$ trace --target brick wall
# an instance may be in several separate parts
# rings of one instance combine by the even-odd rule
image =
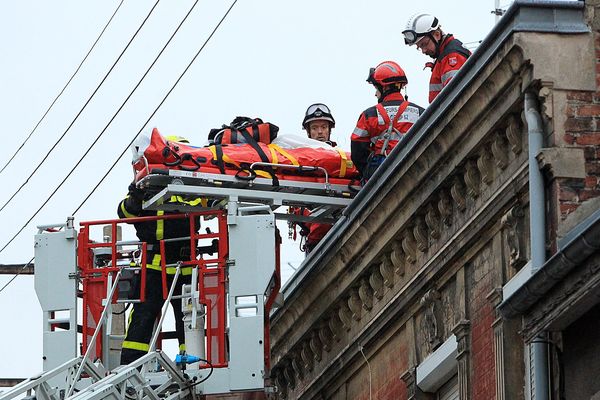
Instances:
[[[495,390],[496,384],[495,379],[494,336],[492,325],[495,319],[495,313],[492,305],[487,297],[494,287],[494,268],[499,268],[490,246],[482,251],[472,264],[470,275],[470,286],[467,295],[470,299],[469,306],[469,311],[471,323],[471,376],[472,390],[471,394],[473,399],[490,399],[495,398]]]
[[[578,91],[571,91],[567,93],[566,119],[564,126],[564,132],[561,145],[580,147],[584,149],[586,177],[582,180],[578,179],[564,179],[558,180],[554,195],[558,197],[560,218],[564,220],[567,216],[578,208],[580,204],[592,198],[600,197],[600,35],[597,31],[595,35],[596,73],[596,92]]]

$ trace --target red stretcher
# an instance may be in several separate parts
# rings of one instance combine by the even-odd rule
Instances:
[[[212,145],[205,147],[199,147],[184,143],[167,141],[155,127],[150,136],[143,139],[134,148],[134,167],[137,182],[154,171],[152,170],[177,170],[211,174],[229,175],[240,181],[252,181],[258,178],[271,179],[275,187],[280,180],[322,183],[352,187],[358,185],[358,172],[351,160],[350,154],[341,149],[328,146],[316,147],[286,148],[276,142],[270,143]]]

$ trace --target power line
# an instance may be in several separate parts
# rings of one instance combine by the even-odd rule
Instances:
[[[42,116],[26,138],[11,157],[6,163],[0,170],[0,174],[4,171],[28,141],[49,112],[60,97],[69,85],[84,63],[103,35],[109,25],[119,10],[124,1],[125,0],[121,0],[119,4],[108,21],[91,47],[85,56],[67,82],[55,98]]]
[[[64,132],[62,134],[27,178],[23,184],[13,193],[0,209],[1,212],[14,198],[35,174],[62,140],[71,128],[90,102],[107,78],[142,28],[158,4],[160,0],[157,0],[152,8],[134,34],[104,77],[88,99]]]
[[[121,158],[130,147],[138,136],[160,108],[177,85],[186,73],[210,40],[224,21],[238,0],[234,0],[229,8],[216,26],[184,70],[158,105],[126,147],[124,149],[100,180],[91,191],[74,211],[71,215],[75,215],[102,183],[113,169]]]
[[[179,30],[199,1],[197,0],[194,3],[168,40],[136,85],[123,102],[103,129],[81,157],[69,172],[38,209],[9,241],[0,249],[0,253],[17,237],[58,191],[68,179],[103,135],[119,113],[124,107],[153,67]]]

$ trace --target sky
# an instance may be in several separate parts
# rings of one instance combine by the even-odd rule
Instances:
[[[210,128],[219,127],[240,115],[260,118],[280,126],[280,134],[306,134],[300,127],[308,104],[326,102],[337,121],[332,137],[342,148],[350,149],[350,135],[361,112],[376,103],[373,87],[365,82],[370,68],[385,60],[398,61],[408,75],[408,100],[426,107],[429,70],[422,70],[428,58],[403,43],[401,32],[410,16],[421,11],[438,16],[445,31],[450,32],[474,49],[494,25],[494,1],[446,1],[410,2],[394,0],[281,1],[275,0],[239,0],[214,36],[149,123],[144,124],[230,6],[231,1],[199,1],[171,44],[78,168],[22,233],[0,254],[0,264],[25,263],[33,256],[33,237],[37,225],[63,222],[80,204],[140,129],[158,128],[164,134],[185,136],[194,144],[203,144]],[[0,110],[3,142],[0,168],[17,150],[76,69],[121,0],[90,0],[84,1],[0,0]],[[108,123],[195,1],[191,0],[162,0],[109,76],[47,160],[0,214],[0,249],[18,231],[50,195]],[[0,175],[0,206],[6,203],[25,181],[71,123],[156,2],[125,0],[108,28],[67,89],[11,164]],[[33,276],[18,276],[0,295],[0,378],[25,378],[41,371],[42,338],[41,312],[33,287]],[[116,218],[116,207],[132,178],[129,151],[75,216],[76,227],[78,221]],[[288,279],[304,258],[296,243],[287,240],[287,226],[280,224],[284,241],[282,252],[283,280]],[[12,277],[0,274],[0,288]]]

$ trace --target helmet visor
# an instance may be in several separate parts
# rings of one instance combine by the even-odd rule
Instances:
[[[331,112],[329,108],[324,104],[320,103],[316,103],[308,107],[307,111],[306,112],[306,116],[321,114],[331,114]]]
[[[406,30],[401,33],[404,35],[404,40],[406,45],[414,45],[419,39],[420,38],[428,34],[430,32],[426,32],[418,33],[413,30]]]

